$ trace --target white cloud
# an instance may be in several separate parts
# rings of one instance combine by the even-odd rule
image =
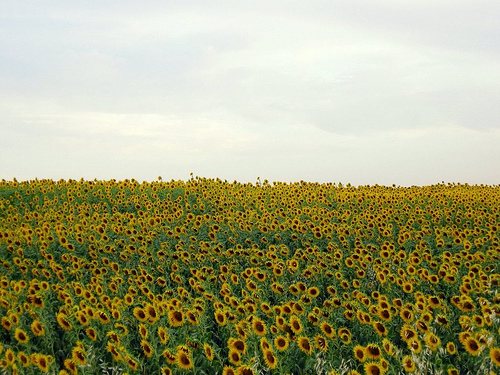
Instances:
[[[240,3],[226,1],[204,2],[199,1],[91,2],[69,5],[59,0],[46,4],[28,2],[8,4],[0,19],[0,129],[3,133],[0,174],[72,176],[155,178],[160,170],[182,179],[192,172],[232,179],[253,180],[257,176],[287,180],[349,180],[354,183],[429,183],[448,179],[494,183],[500,177],[490,170],[500,170],[498,153],[492,142],[497,141],[500,116],[496,103],[500,93],[499,4],[491,1],[434,1],[320,1],[311,2],[288,1]]]

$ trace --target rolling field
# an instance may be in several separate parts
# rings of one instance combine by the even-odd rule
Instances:
[[[420,187],[348,186],[302,182],[246,184],[194,177],[187,181],[168,182],[44,180],[0,181],[0,374],[303,374],[492,374],[500,371],[500,187],[445,184]]]

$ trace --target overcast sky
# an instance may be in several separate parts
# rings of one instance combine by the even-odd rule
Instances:
[[[189,178],[191,174],[254,183],[258,177],[272,181],[309,181],[369,184],[425,185],[442,182],[500,184],[500,3],[496,1],[433,0],[217,1],[188,0],[172,1],[0,1],[0,178],[24,180],[36,178],[119,179],[155,180],[160,174],[164,180]]]

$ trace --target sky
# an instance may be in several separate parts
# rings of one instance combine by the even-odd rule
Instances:
[[[404,0],[219,1],[185,0],[156,1],[106,0],[78,2],[55,0],[48,2],[28,1],[1,1],[0,30],[0,179],[30,180],[36,178],[101,180],[134,178],[139,181],[188,179],[193,176],[252,182],[258,179],[284,182],[303,181],[412,186],[451,182],[497,185],[500,181],[500,2],[476,0]]]

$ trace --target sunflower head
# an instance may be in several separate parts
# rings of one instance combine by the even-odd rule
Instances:
[[[278,361],[276,357],[271,350],[264,350],[263,353],[263,357],[266,364],[268,368],[273,369],[275,369],[277,365]]]
[[[192,358],[191,357],[190,353],[186,353],[184,350],[180,350],[177,352],[176,359],[176,363],[181,369],[188,370],[194,367],[194,363]]]
[[[311,355],[313,351],[313,348],[310,341],[307,337],[303,336],[302,336],[298,338],[297,343],[298,346],[300,350],[309,355]]]
[[[289,346],[289,342],[288,340],[285,336],[279,335],[280,336],[276,336],[274,340],[274,344],[277,350],[282,352],[287,350]]]

